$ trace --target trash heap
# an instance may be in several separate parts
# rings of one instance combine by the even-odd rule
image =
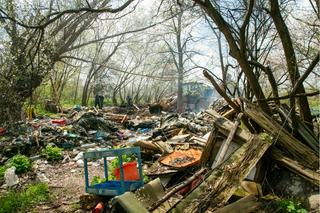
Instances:
[[[290,132],[290,119],[285,124],[275,115],[281,112],[288,117],[285,105],[271,117],[254,105],[247,102],[243,113],[238,114],[226,104],[217,103],[214,107],[199,114],[186,122],[185,117],[172,114],[168,114],[161,119],[159,129],[154,129],[151,138],[135,141],[133,145],[141,147],[146,155],[154,157],[148,161],[145,157],[146,170],[145,174],[154,179],[142,189],[135,193],[127,193],[115,198],[114,207],[120,211],[133,212],[137,209],[141,212],[254,212],[260,211],[267,212],[276,211],[280,197],[290,197],[303,203],[310,211],[319,209],[319,187],[320,183],[319,162],[319,143],[314,133],[300,122],[299,130],[300,138],[294,137]],[[243,118],[255,125],[256,133],[251,133],[241,122]],[[156,161],[155,156],[160,156]]]
[[[287,197],[292,196],[309,204],[309,209],[318,209],[319,201],[313,197],[319,198],[320,175],[319,170],[319,142],[315,134],[300,122],[298,131],[299,137],[291,136],[290,118],[283,124],[277,115],[289,115],[286,107],[274,110],[275,114],[271,116],[266,114],[253,104],[246,103],[243,112],[238,114],[223,101],[218,101],[208,110],[198,113],[179,114],[163,111],[165,107],[156,104],[145,107],[134,106],[133,108],[107,107],[99,111],[86,108],[69,109],[58,118],[40,117],[29,122],[20,124],[20,131],[13,135],[4,132],[0,129],[1,164],[15,152],[30,154],[32,149],[50,144],[67,149],[79,147],[110,149],[116,147],[130,147],[139,146],[141,150],[144,175],[148,177],[150,181],[145,186],[134,193],[128,192],[112,200],[112,207],[117,212],[250,212],[254,212],[258,209],[268,213],[267,209],[282,196]],[[82,195],[79,202],[84,210],[92,210],[97,204],[101,205],[102,198]],[[255,128],[250,131],[245,127],[244,122],[250,122]],[[76,160],[82,160],[80,155]]]

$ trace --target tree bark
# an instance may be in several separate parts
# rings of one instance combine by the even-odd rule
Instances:
[[[243,26],[241,28],[241,42],[240,48],[238,45],[228,24],[224,19],[216,8],[212,4],[209,0],[202,1],[198,0],[194,0],[209,16],[215,23],[219,29],[224,35],[230,49],[230,53],[229,54],[237,60],[241,68],[245,74],[248,80],[251,89],[254,94],[258,100],[258,103],[265,112],[269,114],[271,113],[269,107],[266,102],[259,101],[260,98],[264,99],[265,97],[258,80],[254,74],[253,69],[250,65],[245,53],[246,51],[244,43],[246,39],[244,33],[248,23],[250,16],[251,11],[250,6],[246,15]]]
[[[293,45],[289,31],[284,21],[280,11],[278,0],[268,0],[271,8],[270,14],[273,20],[277,30],[284,49],[285,56],[287,65],[287,69],[293,86],[294,86],[300,77],[300,74],[298,69],[297,62],[294,50]],[[303,96],[298,98],[298,103],[299,107],[300,115],[306,123],[311,130],[313,131],[312,117],[307,97]],[[290,102],[292,110],[292,116],[293,123],[296,119],[295,108],[295,99],[291,99]],[[297,89],[297,93],[305,93],[304,87],[301,83]],[[293,124],[294,131],[297,128],[294,122]]]

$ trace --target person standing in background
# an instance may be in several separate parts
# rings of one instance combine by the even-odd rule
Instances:
[[[102,109],[103,107],[104,97],[104,93],[103,89],[104,91],[103,85],[101,81],[98,81],[94,86],[93,90],[94,98],[94,106],[97,107],[98,105],[99,109]]]

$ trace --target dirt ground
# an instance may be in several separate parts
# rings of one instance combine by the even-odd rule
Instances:
[[[46,212],[50,213],[63,212],[84,212],[79,210],[80,206],[79,201],[79,197],[85,193],[85,185],[84,170],[83,166],[81,167],[75,162],[71,160],[69,162],[63,163],[50,164],[44,160],[37,160],[35,163],[36,170],[38,175],[43,179],[47,179],[50,191],[51,198],[50,202],[42,203],[35,207],[34,211],[39,212]],[[103,176],[103,165],[98,161],[94,162],[89,162],[89,181],[94,176]]]

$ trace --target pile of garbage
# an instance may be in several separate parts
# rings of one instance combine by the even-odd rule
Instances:
[[[102,110],[83,108],[70,109],[56,118],[42,117],[20,124],[20,131],[13,134],[0,129],[1,163],[17,152],[29,154],[38,147],[45,146],[49,144],[66,149],[96,145],[104,149],[112,149],[116,147],[132,147],[139,146],[141,150],[144,175],[148,177],[150,181],[141,189],[133,193],[127,192],[113,199],[113,209],[124,212],[253,212],[257,209],[266,209],[266,204],[278,199],[278,196],[293,196],[308,203],[310,209],[317,209],[320,201],[314,202],[314,196],[319,197],[320,176],[319,169],[319,143],[314,133],[308,130],[305,126],[301,125],[299,131],[301,137],[295,138],[290,133],[290,121],[284,124],[274,116],[267,115],[254,105],[247,102],[243,113],[237,113],[223,101],[214,103],[210,109],[199,113],[178,114],[163,111],[164,107],[160,104],[142,108],[136,106],[132,109],[116,107],[106,107]],[[101,205],[101,198],[88,195],[80,197],[82,209],[92,210],[97,204]],[[244,119],[255,124],[255,132],[250,131],[242,124]],[[282,113],[288,113],[283,107]],[[82,160],[80,155],[76,160]],[[87,205],[89,200],[92,205]]]

